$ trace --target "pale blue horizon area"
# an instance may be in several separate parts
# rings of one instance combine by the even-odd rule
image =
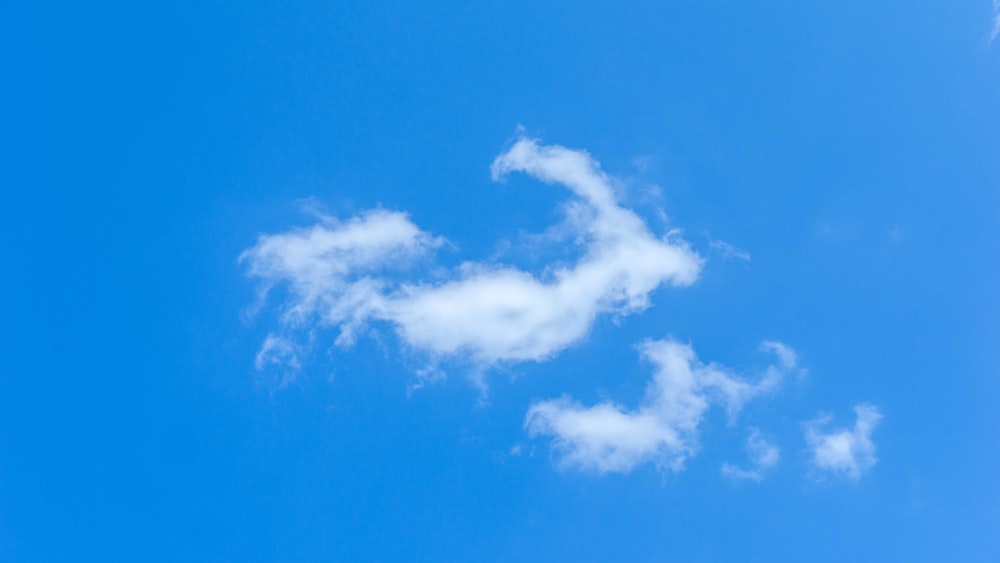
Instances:
[[[990,38],[1000,19],[991,0],[848,2],[535,2],[433,3],[351,2],[3,3],[0,7],[3,202],[0,213],[0,561],[1000,561],[1000,244],[1000,43]],[[600,313],[577,340],[530,361],[487,361],[436,354],[407,340],[397,320],[369,317],[352,346],[336,346],[338,330],[313,319],[293,327],[281,320],[295,296],[279,283],[264,302],[246,254],[261,238],[376,209],[397,211],[443,242],[418,263],[386,276],[386,283],[431,285],[459,279],[462,262],[523,269],[541,279],[585,253],[572,237],[532,237],[560,223],[571,192],[516,171],[494,182],[490,164],[521,139],[587,152],[609,176],[618,200],[660,238],[673,229],[705,263],[690,286],[655,288],[645,309]],[[616,472],[572,462],[552,436],[525,427],[529,408],[565,396],[585,407],[607,403],[638,410],[656,365],[640,357],[642,342],[665,339],[691,346],[700,359],[752,377],[777,360],[760,343],[780,340],[798,355],[778,387],[747,402],[732,420],[718,403],[703,414],[690,455],[672,469],[658,453]],[[878,409],[873,458],[853,476],[820,465],[808,437],[819,417],[829,415],[826,431],[850,430],[863,403]],[[754,429],[781,453],[755,480],[724,475],[724,464],[750,468],[745,444]],[[299,366],[254,364],[269,333],[287,337]]]

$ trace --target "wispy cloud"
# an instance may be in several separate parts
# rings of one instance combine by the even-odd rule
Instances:
[[[655,372],[639,408],[631,409],[609,402],[587,407],[567,397],[532,404],[526,416],[524,425],[531,436],[550,436],[560,467],[571,467],[603,473],[626,473],[643,463],[651,463],[662,469],[679,471],[698,448],[698,428],[711,403],[724,406],[732,420],[749,399],[774,390],[781,375],[794,368],[790,347],[771,342],[764,348],[778,355],[780,362],[767,368],[757,382],[747,381],[723,366],[700,363],[691,346],[672,340],[658,340],[644,342],[640,347],[641,355],[655,366]]]
[[[255,366],[260,369],[269,364],[277,364],[282,365],[297,371],[300,367],[298,356],[297,347],[293,344],[282,338],[274,335],[268,335],[257,354],[255,358]]]
[[[709,246],[710,248],[717,251],[722,255],[723,259],[736,259],[748,262],[752,261],[749,253],[736,248],[729,243],[719,240],[709,240]]]
[[[828,431],[822,429],[832,421],[831,415],[823,415],[812,421],[805,423],[805,433],[812,457],[812,463],[817,469],[825,471],[837,476],[856,480],[877,463],[876,448],[871,439],[872,433],[882,419],[882,415],[877,407],[869,404],[855,405],[856,421],[852,429],[844,428]]]
[[[274,368],[276,372],[280,373],[280,379],[274,382],[273,388],[281,388],[294,381],[301,367],[299,358],[300,354],[300,347],[292,342],[279,336],[271,334],[266,337],[255,358],[255,366],[257,370],[262,371],[269,367]]]
[[[372,321],[387,322],[407,345],[435,357],[466,357],[483,366],[506,361],[545,360],[583,338],[600,314],[631,314],[649,307],[651,293],[662,285],[686,286],[696,282],[704,262],[676,232],[656,237],[639,216],[616,201],[611,179],[588,153],[555,145],[544,146],[534,139],[521,139],[494,161],[491,168],[495,181],[513,173],[524,173],[543,182],[563,185],[576,197],[567,207],[566,221],[584,255],[572,266],[553,264],[537,276],[514,267],[481,262],[466,262],[443,281],[402,281],[397,266],[427,254],[443,241],[417,228],[404,213],[377,210],[342,223],[328,218],[309,228],[261,236],[257,244],[243,254],[251,276],[261,279],[264,294],[282,283],[290,290],[279,322],[289,331],[317,324],[340,329],[336,344],[350,346],[359,328]]]
[[[1000,35],[1000,0],[993,0],[993,17],[994,15],[993,26],[990,36],[990,42],[996,39],[997,36]]]
[[[354,330],[380,306],[387,283],[386,272],[424,255],[443,242],[418,229],[404,213],[376,209],[344,222],[323,215],[319,224],[278,234],[260,236],[256,245],[241,255],[241,260],[249,263],[249,275],[263,280],[261,291],[262,300],[277,283],[286,282],[289,295],[280,320],[285,325],[293,328],[315,324],[340,326],[339,344],[350,344]]]
[[[745,444],[746,451],[751,464],[751,468],[744,468],[725,462],[721,467],[721,474],[735,481],[748,480],[760,482],[767,471],[777,465],[780,459],[780,449],[775,445],[764,439],[758,429],[752,428]]]

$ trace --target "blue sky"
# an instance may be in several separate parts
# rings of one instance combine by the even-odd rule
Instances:
[[[1000,323],[1000,168],[1000,8],[987,0],[848,2],[505,2],[416,4],[359,2],[112,4],[6,2],[0,8],[3,128],[0,260],[0,560],[15,561],[993,561],[1000,559]]]

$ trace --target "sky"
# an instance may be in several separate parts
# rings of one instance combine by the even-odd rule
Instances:
[[[1000,5],[994,1],[692,2],[249,2],[95,3],[0,3],[2,141],[0,187],[0,561],[1000,561],[1000,244]]]

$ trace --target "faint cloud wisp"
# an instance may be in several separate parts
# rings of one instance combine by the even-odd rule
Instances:
[[[1000,33],[1000,0],[993,0],[993,27],[991,31],[989,41],[992,43]]]
[[[751,428],[750,434],[746,440],[745,447],[752,466],[747,469],[725,462],[721,467],[721,473],[733,481],[740,481],[749,480],[759,483],[763,479],[765,472],[776,466],[780,459],[780,449],[775,445],[765,439],[757,428]]]
[[[729,243],[719,240],[709,240],[709,246],[710,248],[717,251],[722,255],[723,259],[728,259],[732,258],[748,262],[752,261],[749,253],[738,249]]]

